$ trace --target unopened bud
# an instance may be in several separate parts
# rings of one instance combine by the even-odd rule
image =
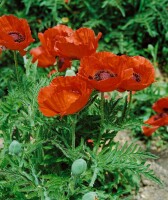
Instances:
[[[82,200],[98,200],[98,196],[97,196],[96,192],[89,192],[85,194],[82,198]]]
[[[14,140],[13,140],[9,146],[9,153],[13,155],[15,154],[19,154],[21,151],[22,150],[22,146],[18,141]]]
[[[87,164],[85,160],[83,159],[78,159],[74,161],[72,165],[71,170],[72,174],[75,176],[81,175],[82,173],[86,171],[87,167]]]

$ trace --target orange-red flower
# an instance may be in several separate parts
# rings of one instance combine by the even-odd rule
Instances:
[[[160,113],[164,113],[162,112],[168,113],[168,97],[165,97],[158,100],[158,101],[154,103],[152,107],[155,112]]]
[[[80,59],[85,56],[88,56],[96,52],[96,50],[98,46],[98,42],[101,37],[102,34],[100,32],[96,37],[94,31],[88,28],[81,28],[75,31],[69,36],[58,38],[60,39],[56,41],[55,45],[55,49],[61,57],[66,57],[70,59]]]
[[[154,103],[152,107],[158,114],[155,115],[150,117],[146,122],[145,120],[145,124],[148,124],[152,126],[150,127],[142,127],[143,129],[144,134],[147,136],[149,136],[156,130],[161,126],[163,126],[168,125],[168,97],[164,97],[166,98],[162,98],[158,100],[158,101]]]
[[[150,136],[160,127],[158,126],[154,126],[150,127],[144,126],[142,127],[144,135],[149,136]]]
[[[50,55],[46,49],[41,46],[36,48],[31,49],[30,53],[33,57],[32,63],[33,62],[38,61],[38,66],[41,67],[45,68],[46,67],[53,66],[56,62],[56,58],[54,56]]]
[[[70,77],[66,76],[68,77],[58,77],[54,79],[53,80],[49,86],[40,89],[38,96],[38,98],[39,110],[46,116],[51,117],[56,115],[60,115],[62,116],[66,115],[73,114],[81,110],[87,103],[89,99],[90,95],[92,91],[88,86],[86,82],[82,80],[78,77]]]
[[[40,40],[41,44],[41,46],[36,48],[33,48],[30,52],[33,57],[33,59],[32,61],[34,62],[38,60],[38,66],[41,67],[48,67],[54,65],[56,62],[56,56],[58,56],[58,51],[54,49],[55,43],[58,39],[59,41],[59,38],[71,35],[73,32],[74,31],[70,28],[64,25],[57,25],[59,26],[55,26],[52,28],[47,29],[44,33],[39,33],[38,36]],[[58,67],[60,71],[62,71],[71,66],[71,63],[69,59],[65,58],[60,58],[58,63]]]
[[[147,124],[157,126],[161,126],[168,125],[168,113],[161,113],[154,115],[150,117],[147,121],[144,122]]]
[[[112,91],[118,88],[121,82],[124,77],[129,77],[132,75],[129,73],[125,72],[125,64],[127,61],[127,56],[118,56],[109,52],[99,52],[90,56],[82,58],[80,64],[80,66],[78,74],[80,76],[90,83],[94,89],[96,89],[102,92],[105,92]]]
[[[136,91],[141,90],[147,87],[152,84],[155,80],[155,73],[153,65],[151,64],[149,60],[145,59],[144,57],[138,56],[134,56],[129,58],[127,61],[127,65],[126,63],[127,70],[131,72],[132,69],[132,76],[125,79],[123,79],[119,88],[119,92],[120,90],[123,91],[127,90]]]
[[[57,56],[59,55],[58,52],[57,48],[55,48],[55,45],[57,41],[58,41],[62,38],[66,37],[70,37],[73,33],[74,31],[70,28],[68,26],[62,25],[59,25],[55,26],[46,30],[44,33],[38,33],[38,36],[40,40],[41,44],[43,48],[47,49],[48,52],[53,56]]]
[[[17,50],[22,54],[20,55],[25,55],[25,53],[26,53],[24,49],[32,42],[35,40],[32,38],[30,28],[26,19],[20,19],[15,16],[11,15],[2,15],[4,16],[0,17],[0,45],[8,49],[13,50]]]

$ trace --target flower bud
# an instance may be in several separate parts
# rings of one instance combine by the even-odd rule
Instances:
[[[85,160],[81,159],[78,159],[74,161],[72,165],[71,170],[71,171],[74,176],[82,175],[81,174],[86,171],[87,167],[87,164]]]
[[[94,192],[89,192],[85,194],[82,198],[82,200],[98,200],[98,197],[96,193]]]
[[[19,154],[21,151],[22,150],[22,146],[18,141],[14,140],[13,140],[9,146],[9,153],[13,155],[15,154]]]

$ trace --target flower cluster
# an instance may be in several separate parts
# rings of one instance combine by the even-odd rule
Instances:
[[[165,97],[158,100],[158,101],[153,104],[152,109],[158,114],[151,116],[146,122],[145,120],[145,124],[151,125],[151,127],[144,126],[143,129],[144,134],[147,136],[151,136],[153,132],[155,132],[159,127],[163,126],[168,125],[168,97]]]
[[[70,27],[63,25],[58,25],[48,29],[43,33],[38,34],[41,43],[39,47],[31,49],[30,53],[33,58],[32,62],[38,61],[38,67],[48,67],[57,65],[58,71],[64,71],[71,66],[73,60],[80,60],[80,65],[76,76],[72,77],[58,77],[53,80],[50,85],[41,89],[38,96],[39,109],[45,116],[66,115],[75,113],[82,109],[87,103],[93,90],[96,90],[100,92],[110,92],[116,90],[120,92],[127,91],[136,91],[141,90],[149,86],[155,81],[154,74],[155,74],[153,65],[146,58],[139,56],[116,55],[110,52],[96,52],[102,33],[99,32],[97,36],[92,29],[86,28],[80,28],[76,30],[72,30]],[[20,19],[12,15],[7,16],[5,15],[0,18],[0,28],[1,32],[0,39],[0,53],[3,49],[18,50],[22,56],[26,54],[25,48],[31,44],[34,40],[31,35],[30,27],[25,19]]]
[[[126,91],[136,91],[141,90],[149,86],[155,81],[154,74],[155,74],[153,65],[146,58],[139,56],[132,56],[123,55],[119,56],[109,52],[96,52],[98,46],[98,42],[102,34],[100,32],[96,37],[94,31],[88,28],[81,28],[75,31],[64,25],[60,25],[50,28],[43,33],[38,34],[41,44],[39,47],[35,48],[30,51],[33,57],[33,62],[38,61],[38,67],[48,67],[57,64],[58,70],[63,72],[66,68],[71,66],[71,61],[76,60],[80,60],[80,65],[76,76],[72,77],[58,77],[53,80],[50,85],[41,89],[38,96],[39,109],[45,116],[66,115],[75,113],[84,107],[89,99],[92,90],[96,90],[100,92],[110,92],[116,90],[121,92]]]

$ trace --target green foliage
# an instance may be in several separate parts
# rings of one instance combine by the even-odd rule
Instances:
[[[18,83],[14,74],[13,65],[10,52],[7,51],[1,55],[0,65],[2,64],[0,79],[0,135],[4,141],[4,147],[0,152],[0,199],[14,199],[19,200],[30,199],[35,200],[39,199],[50,200],[54,199],[63,200],[81,200],[82,196],[90,192],[96,192],[100,200],[112,200],[127,199],[132,190],[138,190],[139,186],[140,176],[142,175],[160,184],[162,184],[146,163],[146,159],[156,159],[156,157],[150,153],[145,152],[136,145],[132,143],[128,145],[127,143],[122,147],[118,144],[114,143],[113,139],[120,130],[128,129],[135,133],[139,133],[141,128],[142,122],[148,118],[152,113],[151,106],[159,98],[168,94],[168,88],[166,83],[155,83],[155,85],[148,88],[133,95],[133,103],[131,108],[128,102],[128,91],[119,96],[117,92],[113,92],[108,100],[104,101],[104,119],[102,120],[100,107],[101,101],[98,92],[94,92],[87,106],[76,115],[76,149],[72,148],[72,127],[75,117],[71,116],[48,118],[43,116],[38,109],[37,99],[40,88],[48,84],[53,77],[47,78],[48,69],[39,69],[36,65],[31,63],[31,59],[19,59],[19,65],[24,64],[24,68],[18,67],[19,76]],[[117,54],[142,55],[151,58],[155,66],[159,66],[164,72],[168,72],[167,64],[168,58],[167,57],[168,49],[166,45],[168,41],[168,25],[167,21],[168,13],[166,9],[168,2],[167,0],[128,1],[116,0],[91,1],[89,0],[72,0],[67,4],[62,0],[39,0],[35,1],[31,0],[13,1],[6,0],[1,2],[0,11],[4,14],[14,14],[19,17],[26,18],[30,24],[34,38],[37,40],[37,33],[58,24],[66,24],[75,29],[84,26],[89,27],[94,29],[97,34],[100,30],[103,34],[98,50],[108,50]],[[87,164],[87,170],[79,176],[76,177],[71,174],[71,167],[73,162],[78,159],[84,159]],[[9,146],[13,140],[17,140],[22,145],[22,151],[17,155],[11,155],[9,151]],[[162,130],[165,141],[168,141],[166,130],[163,126],[160,130]],[[68,18],[68,23],[63,20],[64,16]],[[92,139],[94,143],[89,143],[87,139]],[[77,62],[74,66],[78,66]],[[61,74],[57,73],[56,76]]]
[[[154,155],[143,151],[137,145],[133,144],[128,145],[127,143],[122,147],[112,141],[118,131],[132,125],[137,120],[131,120],[128,111],[129,107],[123,98],[127,97],[127,93],[123,93],[121,97],[117,99],[117,91],[112,94],[112,100],[105,100],[104,121],[100,128],[101,113],[100,104],[101,100],[97,93],[93,93],[90,101],[86,107],[77,114],[76,119],[76,149],[72,148],[72,123],[74,123],[74,116],[66,116],[61,119],[59,117],[49,118],[42,116],[38,109],[37,100],[39,89],[49,83],[50,81],[45,72],[39,73],[36,64],[32,64],[30,60],[25,60],[24,70],[19,68],[19,79],[8,91],[8,96],[4,96],[1,100],[0,107],[0,128],[4,141],[4,147],[1,151],[0,156],[0,195],[1,199],[30,199],[34,200],[39,199],[49,200],[53,199],[66,200],[74,199],[79,200],[85,194],[91,191],[95,191],[99,198],[103,200],[116,200],[122,198],[124,195],[129,196],[132,189],[138,189],[139,186],[140,174],[160,184],[159,179],[155,177],[153,173],[145,163],[147,159],[157,159]],[[71,168],[74,160],[86,160],[83,173],[78,176],[71,175]],[[23,148],[18,154],[10,154],[9,149],[10,144],[13,140],[17,140]],[[97,146],[98,135],[102,134],[101,147]],[[93,138],[93,146],[86,141]],[[98,154],[96,150],[103,148]],[[127,120],[123,120],[123,113]]]

